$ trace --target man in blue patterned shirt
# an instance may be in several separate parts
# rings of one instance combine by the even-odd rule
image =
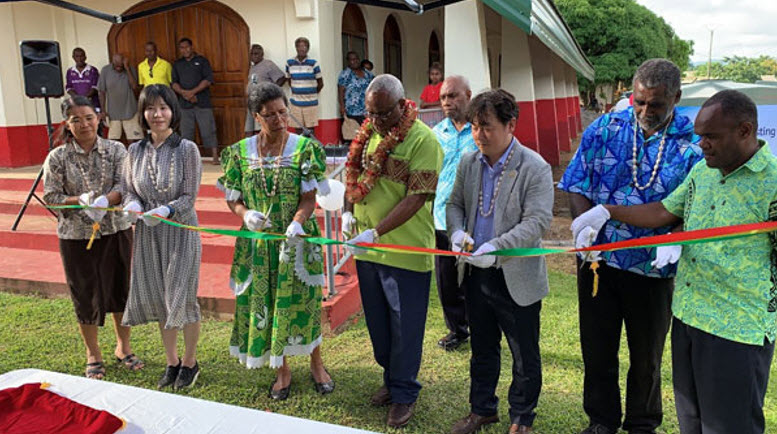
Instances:
[[[340,115],[344,118],[349,118],[353,119],[360,125],[364,122],[366,113],[365,102],[366,90],[374,76],[371,72],[363,68],[358,54],[354,51],[349,51],[346,56],[348,67],[341,71],[338,77],[338,99],[340,107]]]
[[[445,209],[453,188],[460,160],[465,153],[476,152],[478,149],[472,136],[471,124],[466,120],[466,107],[471,97],[471,92],[468,80],[461,76],[451,76],[444,80],[440,92],[442,110],[446,117],[433,128],[444,154],[443,164],[438,180],[433,210],[436,236],[436,248],[444,250],[451,250],[450,241],[446,231],[446,218]],[[465,292],[458,282],[455,258],[447,256],[435,256],[436,283],[445,321],[450,333],[438,341],[438,345],[448,351],[454,350],[469,338],[468,322],[465,305]]]
[[[663,255],[672,251],[663,248],[657,258],[656,249],[630,249],[593,255],[592,260],[600,261],[598,294],[593,295],[593,276],[588,263],[578,259],[578,289],[581,344],[585,370],[583,405],[591,423],[583,433],[600,434],[616,433],[622,422],[623,429],[630,432],[653,432],[662,422],[660,363],[671,318],[670,307],[676,266],[655,267],[669,262]],[[633,205],[661,201],[679,185],[702,156],[691,120],[677,113],[675,106],[680,99],[681,72],[671,61],[651,58],[639,67],[633,79],[634,105],[624,111],[603,115],[587,128],[577,151],[557,188],[569,193],[572,216],[577,216],[598,204]],[[601,219],[604,229],[573,226],[573,237],[578,247],[668,233],[673,228],[643,229],[605,218]],[[622,328],[625,322],[630,358],[626,395],[626,415],[622,418],[618,371],[618,353]]]

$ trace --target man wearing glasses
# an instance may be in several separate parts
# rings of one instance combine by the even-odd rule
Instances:
[[[138,65],[138,72],[139,84],[141,87],[153,84],[162,84],[170,87],[172,80],[172,67],[170,63],[164,59],[157,56],[157,47],[154,41],[150,41],[145,44],[145,54],[146,58]]]

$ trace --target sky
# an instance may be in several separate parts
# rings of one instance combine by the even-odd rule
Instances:
[[[674,28],[675,32],[683,39],[694,41],[694,52],[691,56],[692,62],[707,61],[710,39],[710,28],[714,29],[712,52],[713,60],[736,55],[748,57],[757,57],[761,55],[777,56],[777,1],[767,0],[635,0],[640,4],[645,6],[661,17]]]

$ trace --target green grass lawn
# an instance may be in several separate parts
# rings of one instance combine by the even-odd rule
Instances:
[[[324,398],[314,393],[306,357],[291,358],[293,376],[291,398],[283,403],[273,402],[265,395],[275,373],[271,369],[247,370],[227,354],[231,322],[204,320],[198,358],[203,369],[195,389],[180,393],[194,397],[332,423],[385,432],[386,408],[372,408],[367,399],[381,384],[380,369],[373,360],[366,326],[362,318],[340,335],[325,339],[323,349],[329,371],[337,382],[337,390]],[[544,381],[535,427],[537,433],[577,433],[588,424],[582,408],[582,390],[583,370],[578,338],[575,276],[550,272],[551,294],[543,301],[541,342]],[[66,299],[46,299],[0,293],[0,373],[23,368],[38,368],[83,376],[85,358],[70,300]],[[433,288],[427,325],[420,379],[424,387],[416,408],[416,416],[406,428],[396,432],[417,433],[447,433],[453,422],[468,412],[468,372],[469,346],[450,354],[436,347],[437,340],[446,333],[440,306]],[[146,368],[138,373],[130,372],[108,363],[106,380],[153,389],[164,368],[164,358],[157,325],[152,324],[133,328],[134,351],[146,361]],[[663,387],[664,421],[660,432],[678,433],[672,392],[669,347],[664,356]],[[502,376],[498,389],[501,422],[482,432],[488,433],[504,433],[508,426],[506,395],[510,379],[510,354],[504,343]],[[766,400],[767,432],[777,425],[777,407],[775,385],[771,382]],[[114,338],[110,326],[101,331],[100,341],[107,361],[113,352]],[[623,340],[621,360],[625,362],[628,356]],[[620,368],[623,388],[626,370],[624,365]]]

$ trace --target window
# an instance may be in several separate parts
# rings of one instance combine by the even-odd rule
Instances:
[[[343,11],[342,24],[342,46],[343,68],[347,68],[347,63],[346,54],[351,51],[355,51],[362,60],[368,58],[367,43],[367,34],[366,23],[358,5],[349,2]]]
[[[429,66],[436,62],[442,62],[441,55],[439,40],[435,31],[432,31],[430,37],[429,41],[428,56],[428,64]]]
[[[389,15],[386,21],[383,32],[384,46],[384,72],[391,74],[402,80],[402,44],[400,31],[396,20],[393,15]]]

